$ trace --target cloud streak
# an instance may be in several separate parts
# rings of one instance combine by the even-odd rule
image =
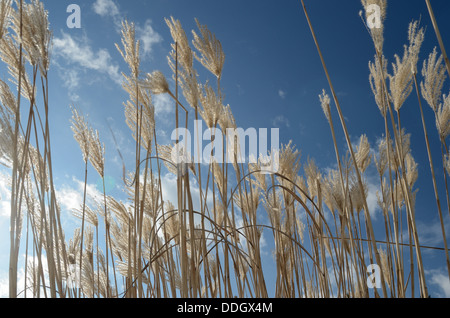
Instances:
[[[436,297],[443,298],[450,298],[450,281],[447,274],[446,275],[446,270],[431,270],[425,272],[430,276],[429,280],[430,284],[436,287],[438,295],[433,295],[435,299]]]
[[[272,120],[272,125],[279,128],[284,126],[285,127],[289,128],[290,127],[290,123],[288,119],[283,115],[280,115],[276,117]]]
[[[141,41],[142,57],[145,58],[150,57],[153,50],[154,45],[159,43],[163,40],[160,34],[159,34],[153,29],[151,20],[147,19],[143,26],[136,25],[136,35],[137,39]],[[96,0],[93,5],[93,9],[95,13],[99,15],[103,18],[111,18],[116,28],[116,32],[120,34],[122,25],[124,18],[120,11],[119,6],[112,0]]]
[[[93,5],[94,12],[99,15],[104,17],[106,16],[115,17],[119,15],[119,9],[117,5],[111,0],[96,0],[94,4]]]
[[[108,50],[104,49],[100,49],[96,51],[88,44],[88,40],[85,37],[80,40],[76,39],[70,35],[62,32],[62,37],[55,38],[53,43],[54,55],[57,57],[62,58],[69,64],[74,64],[85,69],[95,71],[108,76],[112,81],[119,85],[122,83],[122,77],[119,71],[119,66],[114,64]],[[71,86],[77,86],[77,82],[72,82]]]
[[[2,173],[0,173],[0,218],[9,218],[11,213],[10,214],[11,208],[11,197],[10,182],[8,179],[9,177]]]

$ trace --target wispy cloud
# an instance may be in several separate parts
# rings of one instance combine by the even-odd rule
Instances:
[[[160,34],[159,34],[153,29],[152,24],[152,22],[149,18],[142,27],[138,25],[137,27],[136,25],[136,31],[138,39],[141,41],[141,46],[144,59],[146,57],[150,57],[153,50],[154,45],[159,43],[162,42],[162,38]]]
[[[110,53],[105,49],[100,49],[96,51],[90,46],[86,37],[79,39],[77,39],[66,33],[62,32],[62,36],[54,39],[53,46],[53,54],[58,58],[62,58],[69,64],[74,64],[85,69],[99,72],[99,73],[107,75],[111,80],[120,85],[122,81],[122,77],[119,71],[119,66],[113,63]],[[78,86],[77,80],[72,82],[65,82],[72,86]],[[75,75],[71,80],[77,79]]]
[[[77,102],[80,100],[80,96],[78,95],[77,91],[80,85],[80,80],[81,80],[79,72],[77,69],[73,68],[74,69],[65,70],[63,78],[64,84],[64,88],[65,86],[68,90],[69,97],[72,102]]]
[[[173,114],[175,113],[175,104],[173,100],[167,95],[155,95],[153,98],[153,102],[155,109],[155,116],[156,122],[157,136],[160,142],[172,143],[171,142],[170,138],[173,130],[172,123]]]
[[[7,273],[0,273],[0,298],[9,298],[9,278]],[[39,261],[37,257],[33,257],[32,255],[28,255],[27,259],[28,259],[28,266],[27,280],[29,286],[30,282],[31,274],[30,269],[38,267]],[[19,268],[17,274],[17,286],[25,286],[25,272],[23,268]],[[49,277],[48,276],[48,265],[46,257],[42,257],[41,260],[42,268],[44,275],[45,280],[48,281]],[[25,298],[25,292],[23,288],[19,288],[19,293],[18,298]],[[32,293],[33,293],[32,289],[27,289],[27,298],[32,297]],[[41,287],[41,298],[44,294],[43,287]],[[21,257],[24,262],[25,259],[25,253]]]
[[[115,26],[117,32],[120,32],[121,27],[122,19],[119,6],[112,0],[97,0],[93,3],[92,7],[94,12],[104,18],[111,18]]]
[[[111,0],[96,0],[93,5],[94,12],[99,15],[102,16],[107,16],[114,17],[119,15],[119,9],[115,2]]]
[[[75,209],[79,209],[83,204],[84,182],[72,176],[72,184],[70,185],[66,184],[60,187],[56,192],[56,196],[61,206],[61,208],[69,212]],[[99,201],[102,197],[102,195],[95,184],[87,184],[86,189],[88,194],[87,199],[87,205],[91,204],[95,200]]]
[[[374,182],[369,178],[367,185],[368,191],[366,200],[368,209],[369,209],[370,214],[374,220],[376,220],[378,215],[378,212],[380,212],[380,209],[378,205],[378,201],[377,192],[381,192],[380,185],[379,187],[378,183]]]
[[[287,95],[287,92],[281,89],[278,91],[278,96],[279,94],[280,98],[285,99]]]
[[[144,26],[136,25],[136,35],[137,39],[141,41],[142,57],[146,58],[150,57],[153,50],[154,45],[159,43],[163,40],[161,35],[155,31],[152,25],[152,21],[148,18],[143,25]],[[104,18],[111,18],[116,28],[116,32],[120,33],[122,22],[125,19],[121,13],[119,5],[115,1],[111,0],[96,0],[93,5],[94,12]]]
[[[177,177],[171,173],[167,173],[161,177],[162,194],[165,202],[169,201],[176,206],[177,200]],[[196,211],[200,211],[200,189],[199,185],[193,177],[190,181],[190,190],[193,201],[193,209]],[[213,203],[213,199],[211,195],[209,195],[206,201],[209,208],[212,209]],[[203,191],[207,191],[204,188]],[[213,191],[210,188],[209,191]],[[202,194],[205,195],[205,193]]]
[[[433,222],[428,222],[426,223],[420,220],[416,220],[417,230],[419,234],[420,243],[426,245],[437,246],[443,244],[442,226],[438,218]],[[444,226],[447,236],[450,232],[450,217],[447,215],[444,219]]]
[[[276,116],[272,121],[272,125],[279,128],[283,126],[287,127],[288,128],[290,127],[290,123],[288,119],[283,115],[278,115],[280,116]]]
[[[0,218],[9,218],[11,213],[11,194],[9,177],[2,173],[0,173]]]
[[[435,286],[437,290],[437,294],[436,295],[432,295],[434,299],[435,298],[450,298],[450,282],[449,278],[447,274],[447,270],[442,269],[444,270],[434,270],[426,271],[426,274],[429,275],[429,283],[433,286]]]
[[[175,107],[174,103],[168,95],[155,95],[153,100],[155,108],[155,115],[157,116],[161,116],[167,114],[173,113],[174,111],[174,107]]]

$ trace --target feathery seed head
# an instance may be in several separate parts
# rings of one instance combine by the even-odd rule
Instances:
[[[260,194],[259,196],[260,189],[259,187],[252,185],[250,185],[251,189],[247,192],[243,192],[243,193],[238,195],[238,194],[234,195],[234,199],[235,203],[240,210],[248,216],[251,216],[251,218],[255,215],[259,205],[260,201]],[[253,183],[255,182],[251,182],[249,183]]]
[[[450,174],[450,153],[446,155],[445,156],[445,163],[444,161],[446,171],[449,176]]]
[[[267,191],[266,174],[262,173],[264,170],[263,164],[265,159],[263,155],[262,154],[258,159],[257,161],[256,158],[250,158],[250,161],[248,165],[249,169],[249,172],[252,173],[255,178],[255,183],[262,189],[260,190]],[[253,157],[253,155],[250,156]]]
[[[304,178],[303,177],[298,175],[295,180],[296,186],[303,191],[299,191],[300,198],[301,198],[303,202],[306,202],[307,198],[305,194],[306,194],[308,190],[307,191],[307,186]]]
[[[136,79],[139,77],[140,59],[140,42],[138,39],[136,42],[136,28],[134,23],[130,23],[126,20],[122,22],[121,39],[123,51],[117,43],[115,45],[117,49],[122,56],[124,60],[128,65],[132,74],[134,79]]]
[[[224,187],[226,183],[227,182],[220,166],[215,159],[212,159],[212,161],[210,164],[210,169],[214,177],[215,178],[213,178],[218,190],[219,190],[220,197],[224,197],[225,193],[224,192],[225,188]]]
[[[418,178],[418,165],[415,161],[411,153],[408,153],[405,158],[406,164],[406,177],[409,187],[412,188],[416,182]]]
[[[8,71],[11,77],[10,81],[15,85],[18,86],[19,80],[19,74],[21,74],[21,84],[22,88],[21,91],[21,95],[28,100],[32,101],[35,95],[36,90],[31,83],[25,69],[25,60],[20,61],[20,56],[19,47],[15,41],[14,42],[11,36],[7,36],[0,40],[0,57],[4,63],[8,66]]]
[[[421,87],[422,95],[432,109],[436,112],[441,99],[441,93],[443,85],[446,79],[446,70],[443,64],[443,56],[441,55],[437,59],[437,51],[435,46],[432,53],[429,56],[428,60],[425,60],[423,64],[422,74],[424,78],[420,85]]]
[[[16,114],[17,103],[15,95],[12,92],[10,88],[6,83],[1,80],[0,81],[0,103],[3,108],[2,113],[6,112],[12,116]]]
[[[382,181],[382,185],[381,190],[382,188],[381,194],[379,190],[376,193],[378,206],[380,207],[384,215],[387,216],[389,210],[391,206],[391,198],[388,185],[385,178],[383,178]]]
[[[438,108],[436,114],[436,125],[441,138],[444,140],[450,135],[450,94],[448,95],[443,95],[443,102]]]
[[[48,163],[45,162],[40,152],[32,145],[28,145],[29,157],[29,161],[31,162],[31,166],[33,166],[35,171],[36,171],[35,176],[38,183],[42,186],[45,191],[49,191],[49,181],[48,177],[49,177]],[[25,142],[22,147],[23,147],[21,151],[24,151],[25,147]]]
[[[179,235],[180,231],[180,222],[178,214],[179,213],[175,211],[175,207],[169,202],[168,201],[167,208],[167,213],[166,222],[164,223],[166,234],[166,240],[174,239],[176,244],[179,244],[180,239]]]
[[[306,226],[305,225],[301,220],[299,216],[296,217],[297,230],[302,244],[304,244],[304,234]]]
[[[304,171],[307,178],[307,183],[310,196],[313,198],[318,195],[318,193],[317,180],[321,181],[322,177],[318,167],[317,166],[314,160],[308,158],[307,163],[304,167]]]
[[[159,71],[156,71],[151,74],[147,74],[147,77],[144,85],[142,86],[149,88],[152,94],[158,95],[159,94],[164,94],[169,92],[169,86],[164,75]]]
[[[26,54],[25,56],[32,66],[38,66],[42,74],[44,77],[50,66],[50,54],[52,35],[48,18],[48,13],[44,8],[43,3],[38,0],[33,0],[28,4],[24,3],[22,11],[22,31],[21,28],[21,19],[20,10],[14,11],[12,13],[12,28],[15,33],[15,39],[19,44],[20,40],[20,34],[22,34],[22,41],[24,50]],[[17,7],[20,7],[20,3],[16,0]]]
[[[343,186],[341,181],[340,174],[338,170],[331,170],[328,174],[322,181],[321,186],[323,190],[324,197],[324,201],[327,206],[333,214],[336,209],[342,216],[344,212],[344,195],[342,190]]]
[[[13,138],[14,134],[13,123],[12,118],[13,118],[11,114],[5,112],[1,106],[0,109],[0,158],[6,160],[2,163],[9,168],[12,167],[13,160],[14,146]]]
[[[12,2],[11,0],[1,0],[0,3],[0,41],[5,33],[6,35],[7,30],[9,26],[10,19],[10,15],[12,10],[11,6]]]
[[[130,94],[130,99],[124,105],[124,110],[126,122],[132,133],[133,138],[137,140],[140,135],[142,144],[150,151],[150,147],[152,143],[154,135],[155,123],[155,110],[150,91],[143,86],[148,86],[146,81],[142,83],[133,89],[133,85],[129,77],[125,76],[125,80],[123,84],[124,89]],[[139,101],[139,111],[137,106],[135,101]],[[139,122],[137,122],[138,118],[138,111],[139,113]]]
[[[400,161],[404,160],[407,154],[410,153],[411,149],[411,134],[407,134],[405,129],[402,129],[400,133],[400,144],[398,145],[401,152],[400,155],[397,151],[397,147],[395,148],[396,152],[395,157]]]
[[[380,255],[381,261],[381,268],[383,272],[384,277],[389,287],[391,286],[391,276],[389,271],[388,260],[386,252],[382,249],[378,249]]]
[[[74,107],[72,107],[72,117],[71,121],[72,125],[71,128],[73,132],[74,138],[78,143],[81,149],[83,155],[83,159],[86,164],[89,156],[89,145],[90,141],[89,134],[89,126],[86,120],[82,114]]]
[[[172,38],[175,41],[172,45],[172,51],[168,57],[169,66],[171,67],[174,73],[176,69],[175,64],[177,60],[182,67],[184,72],[190,76],[194,74],[193,65],[193,53],[188,40],[185,32],[179,20],[175,20],[172,16],[170,20],[166,18],[165,21],[169,28]]]
[[[409,46],[405,46],[405,51],[402,59],[397,55],[395,55],[396,63],[393,63],[393,75],[389,75],[391,94],[395,110],[398,112],[412,91],[413,87],[413,77],[416,72],[421,45],[422,45],[424,38],[424,32],[423,28],[418,29],[418,21],[410,22],[408,33]]]
[[[85,217],[86,221],[94,226],[98,227],[98,220],[97,213],[88,206],[86,204],[84,207]],[[82,219],[83,217],[83,208],[82,206],[78,209],[76,209],[72,210],[72,214],[79,219]]]
[[[193,43],[194,47],[198,50],[201,55],[200,57],[194,53],[195,58],[207,69],[218,78],[221,78],[223,68],[225,60],[225,56],[220,42],[210,30],[204,25],[200,25],[199,21],[195,19],[200,32],[200,36],[194,31],[192,31],[194,38]]]
[[[370,145],[368,141],[368,139],[366,135],[362,135],[360,139],[359,145],[356,147],[357,151],[356,156],[356,160],[358,167],[363,174],[364,172],[370,164],[371,160],[370,153]]]
[[[361,0],[361,1],[366,13],[366,19],[373,18],[373,5],[376,5],[377,11],[379,8],[379,17],[376,17],[377,20],[379,18],[380,25],[370,28],[370,33],[374,43],[377,53],[382,54],[384,41],[384,22],[386,18],[387,8],[387,0]]]
[[[275,195],[271,190],[266,197],[264,197],[263,203],[265,208],[267,212],[272,226],[276,229],[280,229],[281,225],[282,213],[282,199],[279,192],[275,190]]]
[[[409,96],[412,91],[413,87],[413,75],[409,61],[409,56],[405,47],[405,52],[402,60],[397,54],[395,57],[396,62],[392,64],[393,70],[393,75],[389,74],[390,84],[390,94],[393,102],[394,108],[397,112],[400,110],[406,100]]]
[[[331,116],[330,101],[330,97],[329,97],[324,88],[321,95],[319,95],[320,100],[323,111],[329,123],[331,122]]]
[[[300,152],[293,144],[291,140],[287,145],[282,145],[279,155],[279,162],[280,174],[292,181],[295,182],[297,176],[300,168]]]
[[[92,165],[102,178],[104,177],[104,165],[105,151],[104,146],[100,141],[99,134],[97,130],[90,129],[88,136],[89,136],[89,158]]]
[[[191,76],[188,75],[183,71],[179,73],[181,79],[179,82],[183,95],[188,103],[194,110],[198,110],[198,107],[200,102],[201,88],[199,84],[198,85],[197,75],[195,74]]]
[[[408,49],[410,57],[411,71],[415,75],[417,72],[417,65],[419,57],[420,50],[425,36],[425,32],[423,28],[419,28],[419,21],[414,21],[409,24],[408,35],[409,45]]]
[[[363,187],[362,190],[358,182],[354,181],[353,182],[350,191],[350,195],[353,207],[356,211],[356,212],[360,212],[363,210],[364,206],[364,201],[366,200],[368,193],[368,188],[366,183],[363,183]]]
[[[173,148],[171,145],[158,145],[158,156],[162,159],[164,164],[169,171],[170,172],[176,175],[177,175],[177,168],[175,164],[172,160],[172,156]]]
[[[388,164],[388,152],[386,140],[385,138],[381,138],[378,144],[378,158],[376,154],[374,155],[374,159],[377,170],[380,176],[383,176]]]
[[[373,93],[375,98],[376,103],[383,117],[385,117],[387,113],[387,109],[385,87],[386,79],[388,78],[387,67],[387,61],[383,54],[381,60],[382,65],[380,65],[380,61],[376,55],[375,58],[375,63],[369,62],[369,67],[370,71],[369,80],[371,87]]]
[[[221,129],[221,131],[226,133],[228,128],[229,129],[236,129],[236,125],[234,117],[232,113],[231,108],[228,104],[227,106],[223,106],[223,109],[220,117],[218,123]]]
[[[200,113],[201,117],[202,117],[207,125],[209,129],[215,128],[223,114],[224,107],[219,98],[216,94],[213,88],[207,83],[202,86],[204,93],[200,95],[200,99],[202,107],[201,106]]]

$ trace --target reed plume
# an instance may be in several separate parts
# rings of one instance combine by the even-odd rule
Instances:
[[[435,113],[436,125],[441,145],[444,184],[450,174],[450,160],[446,139],[450,133],[450,95],[442,94],[446,78],[443,55],[439,57],[436,47],[422,66],[423,81],[418,86],[417,69],[425,33],[417,21],[410,22],[408,30],[408,44],[403,47],[403,56],[395,55],[391,69],[383,52],[387,0],[361,0],[368,20],[376,5],[380,10],[381,27],[368,30],[377,54],[369,64],[369,85],[385,126],[384,135],[377,138],[372,150],[370,135],[362,132],[356,141],[351,136],[311,21],[303,1],[302,5],[330,87],[330,94],[323,88],[318,99],[332,134],[336,163],[326,168],[309,156],[305,160],[293,141],[247,159],[242,153],[236,130],[238,123],[221,87],[225,58],[222,44],[208,28],[195,20],[198,30],[187,34],[179,21],[172,17],[164,20],[172,38],[167,59],[173,82],[160,71],[144,70],[134,22],[122,21],[121,45],[115,44],[130,72],[123,75],[122,89],[129,95],[123,103],[125,121],[135,142],[135,165],[123,171],[122,200],[106,191],[108,153],[98,131],[92,127],[82,112],[73,106],[70,125],[75,141],[79,144],[85,171],[83,203],[70,212],[82,222],[69,239],[65,238],[61,209],[53,181],[49,112],[50,108],[48,77],[52,37],[47,12],[40,1],[15,1],[17,9],[12,9],[12,1],[0,0],[0,58],[7,66],[12,87],[17,88],[17,96],[6,82],[0,80],[0,155],[3,164],[14,172],[10,184],[12,191],[10,296],[18,296],[17,276],[20,242],[25,232],[25,290],[33,297],[104,298],[251,297],[387,297],[428,296],[425,265],[422,259],[423,251],[430,248],[445,251],[450,272],[448,248],[426,247],[419,243],[416,204],[420,166],[413,154],[420,150],[400,115],[415,87],[423,121],[422,97]],[[182,143],[161,144],[153,101],[161,93],[173,98],[175,129],[188,128],[191,113],[211,130],[211,146],[222,143],[233,146],[221,159],[211,155],[211,161],[197,165]],[[423,122],[436,199],[444,240],[446,235],[437,187],[439,171],[434,169],[427,129]],[[88,170],[90,165],[101,178],[103,189],[102,197],[89,197]],[[381,290],[369,289],[367,264],[378,264],[381,268]],[[339,146],[331,102],[336,108],[347,144],[343,153]],[[376,199],[382,217],[376,220],[369,201],[374,196],[372,170],[378,172]],[[267,278],[265,241],[272,241],[273,280]],[[21,96],[29,100],[28,121],[21,121]],[[217,83],[203,81],[198,65],[217,78]],[[279,170],[267,175],[267,164],[278,155]],[[185,111],[185,122],[181,123],[179,107]],[[224,134],[221,141],[215,133],[219,128]]]

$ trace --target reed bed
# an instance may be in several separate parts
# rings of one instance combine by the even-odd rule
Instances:
[[[188,35],[179,21],[172,17],[165,20],[173,40],[168,57],[173,82],[158,71],[146,73],[141,67],[140,43],[136,38],[135,25],[127,20],[122,23],[122,42],[115,45],[129,68],[123,75],[123,88],[130,97],[123,103],[125,120],[135,141],[134,168],[123,168],[123,187],[129,199],[123,202],[105,193],[105,149],[98,131],[91,127],[86,116],[73,105],[70,125],[80,148],[85,169],[83,204],[71,213],[80,220],[80,226],[68,241],[62,225],[60,204],[55,194],[49,119],[48,76],[52,38],[47,12],[40,1],[0,0],[0,59],[8,67],[10,84],[0,80],[0,122],[1,132],[0,154],[11,172],[10,297],[93,298],[210,298],[253,297],[314,298],[429,297],[423,258],[424,249],[436,249],[445,254],[450,279],[450,265],[444,219],[450,211],[448,187],[445,206],[437,180],[447,180],[450,169],[449,153],[446,141],[450,131],[450,96],[443,93],[446,77],[449,73],[447,56],[435,49],[425,61],[419,61],[419,53],[424,37],[424,29],[416,20],[409,25],[407,43],[401,56],[396,55],[391,68],[383,52],[384,27],[368,30],[374,45],[374,60],[369,62],[369,81],[385,127],[385,133],[373,154],[367,137],[362,134],[357,145],[353,144],[306,6],[301,2],[330,87],[317,98],[317,107],[321,107],[328,122],[335,149],[336,168],[323,173],[312,159],[304,160],[292,142],[282,146],[279,152],[279,171],[270,175],[264,174],[265,154],[254,163],[240,163],[236,150],[230,164],[211,161],[204,165],[174,162],[173,149],[182,143],[163,145],[158,142],[153,97],[164,93],[172,98],[175,109],[174,129],[188,128],[191,119],[201,120],[209,129],[222,129],[223,145],[228,141],[227,128],[237,128],[237,122],[225,100],[221,84],[225,56],[220,41],[207,27],[196,20],[198,28]],[[417,116],[421,116],[436,201],[436,213],[440,219],[444,248],[421,246],[414,212],[417,190],[418,166],[413,156],[410,135],[401,122],[401,108],[413,91],[417,96]],[[367,202],[368,190],[366,170],[375,167],[379,176],[378,206],[382,211],[384,231],[376,234]],[[273,240],[274,285],[268,286],[262,242],[263,234]],[[424,112],[430,110],[434,112],[441,149],[439,156],[431,153],[429,141],[432,137],[424,119]],[[88,169],[93,169],[103,181],[103,194],[92,203],[88,203]],[[165,170],[176,176],[177,202],[164,199],[162,186]],[[370,263],[381,267],[379,288],[371,288],[368,283]],[[387,13],[387,0],[362,0],[364,10],[373,3],[380,6],[383,21]],[[26,255],[24,286],[17,285],[20,253]],[[348,149],[341,150],[336,140],[337,129],[343,129]],[[214,83],[201,80],[197,67],[202,67],[213,75]],[[443,46],[430,3],[426,0],[440,44]],[[436,162],[442,165],[444,173],[439,176]],[[337,109],[338,119],[332,117],[332,107]],[[269,221],[262,222],[261,214]],[[200,191],[194,191],[194,182]]]

